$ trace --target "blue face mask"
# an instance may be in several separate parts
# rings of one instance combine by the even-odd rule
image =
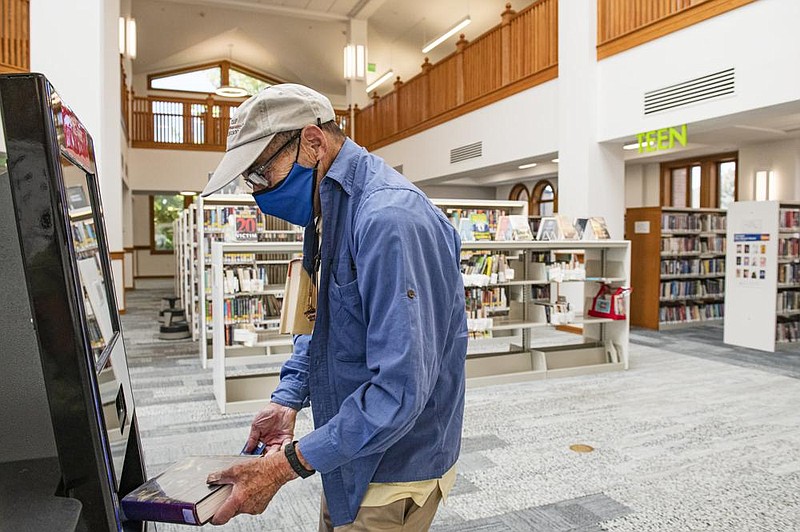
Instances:
[[[286,178],[274,188],[264,190],[253,193],[253,197],[262,212],[280,218],[298,226],[305,227],[311,222],[313,211],[313,196],[316,171],[316,167],[307,168],[295,162]]]

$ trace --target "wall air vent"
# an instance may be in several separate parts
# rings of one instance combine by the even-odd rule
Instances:
[[[734,80],[735,68],[724,70],[673,85],[644,93],[644,114],[647,115],[658,112],[682,107],[694,103],[717,98],[735,93]]]
[[[399,164],[401,165],[394,166],[393,169],[397,172],[401,174],[403,173],[403,164]]]
[[[452,164],[474,158],[482,157],[482,141],[474,143],[451,149],[450,154],[450,163]]]

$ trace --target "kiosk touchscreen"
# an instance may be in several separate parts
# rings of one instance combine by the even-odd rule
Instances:
[[[86,129],[42,74],[0,75],[0,112],[5,148],[0,147],[0,182],[0,288],[4,300],[0,308],[0,352],[7,371],[0,370],[0,462],[5,479],[0,481],[0,491],[24,498],[27,490],[39,497],[76,501],[80,510],[76,529],[95,531],[144,531],[146,524],[126,520],[120,509],[119,500],[146,480],[138,432],[134,402],[114,288],[92,139]],[[18,509],[0,507],[2,525],[26,522]],[[42,470],[33,482],[22,474],[31,470]]]

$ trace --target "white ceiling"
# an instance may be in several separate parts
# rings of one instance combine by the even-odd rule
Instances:
[[[133,65],[134,75],[143,74],[228,58],[284,80],[307,84],[341,102],[346,91],[342,73],[342,49],[347,40],[348,17],[367,19],[369,61],[376,64],[376,72],[368,74],[368,82],[391,68],[404,80],[419,73],[424,56],[421,47],[469,14],[473,22],[463,31],[470,40],[499,23],[506,0],[306,0],[132,0],[132,14],[137,19],[138,37],[138,55]],[[427,55],[433,63],[454,51],[457,34]],[[514,0],[510,3],[517,10],[529,5],[532,0]],[[392,86],[388,84],[379,91],[387,92]]]

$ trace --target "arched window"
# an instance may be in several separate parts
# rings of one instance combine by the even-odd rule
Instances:
[[[509,201],[524,201],[530,205],[530,197],[529,192],[526,186],[522,183],[518,183],[513,186],[509,194]]]
[[[547,180],[542,180],[537,182],[533,189],[532,196],[531,215],[536,216],[551,216],[558,210],[557,195],[555,187]]]

